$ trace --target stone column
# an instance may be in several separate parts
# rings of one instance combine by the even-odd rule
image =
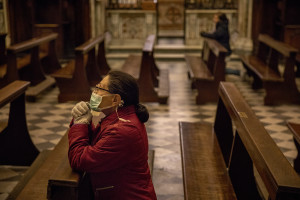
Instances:
[[[103,34],[105,29],[105,7],[106,5],[105,0],[90,0],[90,6],[91,14],[90,12],[91,25],[91,29],[92,37],[94,37],[98,35]]]
[[[199,43],[199,24],[197,24],[198,20],[197,19],[197,13],[192,13],[192,11],[186,11],[185,20],[185,44],[188,45],[201,45],[202,47],[202,43]]]
[[[152,13],[146,13],[145,16],[145,20],[147,29],[146,33],[148,34],[146,35],[152,34],[156,34],[156,28],[154,27],[155,25],[155,23],[154,23],[156,19],[155,15]]]
[[[243,50],[250,51],[253,49],[253,45],[251,37],[252,25],[252,12],[253,0],[239,0],[238,11],[238,36],[234,44],[234,48],[237,49]]]
[[[95,35],[95,0],[90,0],[90,12],[91,28],[91,36],[92,38],[95,37],[96,33]]]
[[[2,0],[3,6],[3,12],[1,13],[3,21],[2,23],[4,23],[4,24],[0,26],[3,27],[3,31],[2,29],[1,32],[5,32],[7,33],[6,40],[6,46],[10,46],[11,40],[10,34],[9,31],[9,27],[8,29],[9,25],[8,14],[7,1],[5,0],[3,2]]]
[[[95,5],[95,21],[96,25],[95,29],[96,35],[98,35],[104,33],[105,29],[105,25],[106,13],[105,15],[106,1],[104,0],[96,0]]]

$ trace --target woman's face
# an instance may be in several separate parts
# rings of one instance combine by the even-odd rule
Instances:
[[[214,23],[220,22],[219,21],[219,17],[216,13],[213,18]]]
[[[99,108],[103,108],[109,106],[111,106],[113,101],[113,97],[116,95],[113,95],[109,92],[108,91],[109,77],[107,76],[105,76],[100,83],[97,84],[96,87],[93,92],[94,93],[99,95],[102,96],[102,101],[99,106]]]

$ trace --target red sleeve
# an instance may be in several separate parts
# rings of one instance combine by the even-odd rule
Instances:
[[[102,137],[95,145],[91,146],[89,143],[89,139],[88,132],[89,130],[87,125],[73,125],[70,130],[69,135],[69,160],[72,168],[77,170],[91,172],[103,172],[113,170],[119,168],[129,162],[134,155],[132,151],[133,146],[137,145],[137,141],[139,136],[138,131],[135,127],[123,127],[119,128],[115,126],[108,129],[102,133]]]

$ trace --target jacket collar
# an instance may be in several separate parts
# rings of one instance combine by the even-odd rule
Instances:
[[[104,127],[110,124],[114,124],[115,123],[119,120],[118,117],[119,115],[119,118],[125,118],[126,120],[126,116],[130,114],[135,113],[135,106],[133,105],[129,105],[131,106],[122,107],[118,108],[117,113],[118,111],[118,116],[116,112],[114,112],[104,118],[101,122],[101,126]]]

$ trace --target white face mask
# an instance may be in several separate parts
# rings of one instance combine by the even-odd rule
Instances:
[[[111,105],[112,106],[108,106],[101,108],[99,108],[100,105],[102,101],[104,96],[101,96],[97,94],[93,93],[92,94],[90,100],[89,107],[90,105],[91,110],[98,112],[100,112],[108,108],[114,107]],[[108,95],[104,95],[107,96],[111,96],[114,94],[110,94]]]
[[[99,108],[100,105],[102,101],[104,96],[101,96],[97,94],[93,93],[92,94],[90,100],[89,107],[90,105],[91,110],[91,114],[96,117],[100,116],[100,121],[107,116],[103,112],[103,110],[114,107],[112,106],[114,105],[103,107],[104,108]],[[116,107],[116,112],[118,119],[124,122],[130,122],[130,120],[126,120],[122,118],[119,117],[117,110],[118,107]],[[104,95],[106,96],[110,96],[115,94],[108,94],[110,95]],[[123,103],[125,102],[121,101],[121,105],[123,105]]]

